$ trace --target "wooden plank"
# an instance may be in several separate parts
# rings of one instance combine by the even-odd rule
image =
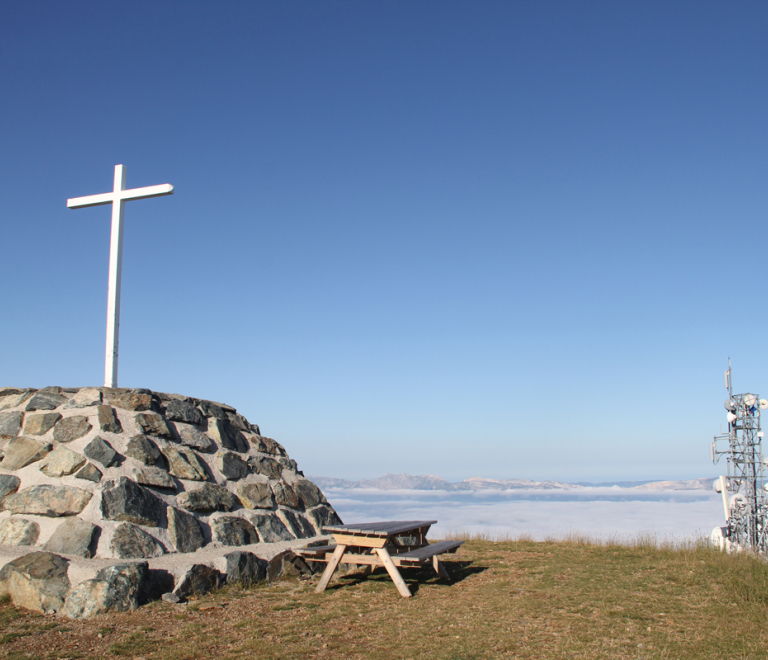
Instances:
[[[389,536],[404,532],[413,531],[424,527],[428,527],[438,521],[389,521],[370,523],[359,523],[347,525],[324,526],[322,530],[332,533],[372,535],[377,536],[385,535]]]
[[[418,560],[431,558],[432,556],[448,552],[453,552],[465,542],[463,541],[443,541],[428,545],[397,555],[401,559],[414,559]]]
[[[335,550],[337,546],[335,545],[326,545],[322,546],[314,546],[303,548],[296,549],[295,552],[303,557],[310,557],[314,558],[320,555],[324,556],[329,553]]]
[[[393,581],[399,592],[403,598],[410,598],[412,595],[389,554],[386,549],[382,547],[375,550]]]
[[[463,541],[443,541],[416,549],[408,552],[397,554],[393,558],[395,564],[402,567],[410,565],[421,565],[431,558],[437,555],[449,552],[455,552],[457,548],[463,544]]]
[[[442,563],[439,559],[437,555],[432,556],[433,567],[439,576],[447,579],[450,577],[447,571]]]
[[[317,593],[323,592],[330,581],[342,557],[345,553],[346,549],[346,545],[338,544],[326,568],[316,589]]]
[[[378,556],[374,554],[370,555],[364,555],[348,553],[344,557],[342,563],[358,565],[371,565],[378,566],[382,565],[381,561]]]
[[[387,542],[387,537],[367,537],[337,533],[335,533],[334,538],[338,544],[342,544],[350,546],[373,548],[380,548],[385,546]]]

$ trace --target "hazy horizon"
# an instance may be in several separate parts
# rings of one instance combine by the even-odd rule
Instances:
[[[342,479],[350,481],[361,481],[375,479],[389,475],[405,475],[414,477],[429,476],[434,476],[444,479],[450,483],[458,483],[473,478],[496,479],[503,480],[520,479],[536,481],[556,481],[569,484],[588,483],[595,485],[601,485],[618,482],[647,483],[658,481],[685,481],[697,479],[715,479],[721,474],[713,472],[710,476],[701,474],[689,476],[659,478],[655,477],[630,479],[595,479],[573,478],[575,479],[545,477],[522,475],[494,474],[486,474],[482,475],[472,474],[465,476],[445,476],[441,474],[430,473],[414,474],[406,472],[391,472],[365,476],[349,476],[334,474],[310,474],[304,470],[307,478],[321,478]]]

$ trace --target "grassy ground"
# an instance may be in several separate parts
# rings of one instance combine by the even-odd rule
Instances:
[[[705,548],[660,548],[641,542],[634,546],[598,545],[575,540],[560,542],[496,542],[472,540],[446,562],[452,580],[442,580],[426,571],[403,571],[415,597],[402,600],[382,568],[367,578],[353,572],[334,580],[325,594],[314,594],[315,579],[309,581],[285,580],[274,586],[230,587],[185,605],[155,603],[131,613],[104,616],[79,622],[17,610],[7,603],[0,605],[0,658],[122,658],[156,660],[262,658],[329,658],[478,660],[488,658],[740,658],[768,658],[768,565],[753,557],[727,555]]]

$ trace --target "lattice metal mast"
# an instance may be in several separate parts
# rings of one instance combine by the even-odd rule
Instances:
[[[728,547],[734,546],[765,552],[768,541],[766,534],[766,523],[768,519],[768,495],[764,488],[764,474],[765,464],[762,451],[761,410],[768,409],[768,401],[762,400],[755,394],[733,394],[731,378],[731,365],[729,359],[729,367],[725,374],[725,383],[729,396],[725,403],[729,432],[715,437],[711,447],[711,458],[716,464],[724,454],[727,458],[727,476],[721,476],[714,484],[716,490],[722,493],[727,526],[713,530],[713,539]],[[718,442],[728,441],[728,449],[718,450]]]

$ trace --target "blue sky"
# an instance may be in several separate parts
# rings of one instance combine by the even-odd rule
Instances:
[[[719,473],[709,462],[708,442],[724,422],[722,372],[732,357],[736,390],[768,394],[765,253],[768,133],[768,6],[764,3],[652,2],[28,2],[0,1],[0,261],[0,382],[12,386],[99,385],[103,378],[109,208],[66,210],[66,198],[109,191],[115,163],[126,165],[128,187],[173,183],[174,196],[127,203],[124,251],[119,385],[182,393],[231,403],[284,445],[308,474],[361,478],[392,472],[579,480],[685,478]]]

